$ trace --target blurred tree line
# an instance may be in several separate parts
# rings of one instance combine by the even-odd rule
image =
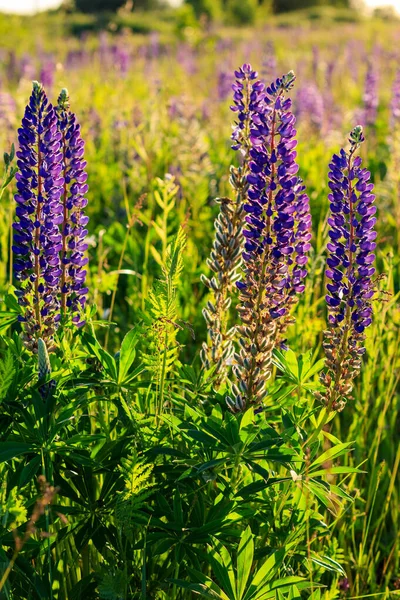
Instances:
[[[248,21],[252,14],[260,7],[275,13],[279,13],[298,10],[315,6],[333,6],[345,8],[350,6],[351,0],[183,0],[183,3],[192,7],[196,16],[199,17],[203,15],[210,19],[217,19],[224,15],[231,13],[239,20]],[[133,9],[144,10],[152,10],[169,6],[169,0],[75,0],[76,9],[81,12],[94,13],[101,11],[115,12],[121,8],[127,6]]]

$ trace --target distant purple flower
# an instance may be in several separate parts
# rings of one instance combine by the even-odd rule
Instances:
[[[396,74],[392,89],[392,96],[390,106],[390,125],[392,129],[400,125],[400,69]]]
[[[7,137],[10,142],[13,140],[16,111],[16,103],[13,97],[10,93],[6,92],[0,92],[0,127],[7,135]]]
[[[328,90],[330,90],[332,86],[334,72],[337,66],[337,58],[335,57],[328,61],[326,65],[325,76],[325,80]],[[336,48],[336,52],[338,52],[338,48]]]
[[[265,80],[270,81],[276,76],[277,62],[274,47],[271,42],[267,42],[264,55],[262,64],[261,75]]]
[[[314,81],[316,81],[318,77],[318,73],[320,64],[320,50],[318,46],[315,44],[312,48],[312,69],[313,77]]]
[[[363,110],[362,117],[363,125],[368,126],[375,126],[378,112],[379,100],[378,91],[379,93],[378,75],[373,63],[369,60],[366,74],[364,87],[363,102]]]
[[[126,77],[129,71],[131,64],[131,56],[128,50],[128,46],[122,41],[113,47],[113,62],[117,67],[123,77]]]
[[[317,86],[312,82],[306,83],[298,89],[296,99],[296,115],[300,122],[309,123],[316,131],[321,132],[324,126],[325,116],[324,98]]]
[[[328,316],[329,328],[325,335],[324,346],[327,357],[328,373],[323,373],[322,380],[327,389],[325,400],[328,406],[336,410],[341,409],[352,388],[351,380],[358,374],[361,365],[360,358],[365,351],[363,343],[365,329],[372,323],[372,312],[371,299],[374,294],[374,288],[372,280],[375,270],[373,266],[376,234],[374,227],[376,222],[373,189],[368,170],[361,168],[361,158],[355,154],[364,139],[361,125],[352,130],[349,140],[351,145],[349,153],[342,149],[339,154],[334,155],[330,164],[329,185],[330,215],[328,221],[330,227],[326,276],[328,280],[326,301],[328,306]]]
[[[26,54],[21,58],[20,65],[20,79],[22,80],[26,80],[30,81],[34,78],[35,72],[35,68],[32,62],[31,56]]]
[[[15,257],[14,266],[15,278],[21,282],[21,288],[17,293],[19,303],[24,309],[20,320],[24,322],[27,345],[35,349],[38,339],[51,340],[59,320],[57,291],[61,274],[59,253],[62,247],[61,235],[58,227],[62,220],[62,206],[60,200],[64,181],[62,175],[62,154],[60,150],[61,136],[57,128],[57,118],[54,110],[48,100],[41,84],[34,82],[33,90],[22,121],[22,127],[18,130],[19,148],[17,152],[19,172],[16,176],[17,182],[17,192],[15,196],[17,221],[13,224],[14,234],[13,250]]]
[[[54,83],[54,78],[56,67],[54,60],[51,58],[46,58],[43,62],[42,67],[40,73],[40,80],[44,88],[52,89]]]
[[[89,259],[85,256],[88,246],[85,239],[88,232],[86,228],[89,218],[83,213],[88,201],[84,196],[88,192],[86,165],[84,158],[84,142],[81,136],[80,127],[76,120],[76,115],[69,110],[69,99],[67,90],[63,89],[59,97],[57,111],[59,129],[62,135],[61,144],[63,159],[63,173],[65,181],[62,198],[63,206],[61,263],[61,309],[63,316],[67,311],[73,313],[72,322],[81,327],[84,323],[81,313],[85,305],[88,289],[85,284],[87,263]]]
[[[230,95],[231,91],[231,71],[228,69],[220,69],[218,73],[217,88],[218,100],[222,101],[226,100]]]

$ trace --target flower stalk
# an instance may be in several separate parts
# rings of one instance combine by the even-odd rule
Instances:
[[[350,149],[348,153],[342,149],[339,155],[334,155],[330,164],[329,185],[331,192],[329,196],[331,213],[328,220],[330,226],[326,275],[328,280],[326,301],[328,306],[328,328],[324,333],[324,348],[326,356],[326,369],[321,374],[321,381],[325,388],[325,392],[316,396],[327,406],[328,411],[333,410],[341,411],[351,396],[354,378],[359,374],[361,367],[361,359],[364,353],[365,329],[372,323],[372,309],[371,300],[374,294],[372,277],[376,271],[373,265],[375,258],[374,251],[376,247],[375,216],[376,208],[373,204],[375,198],[369,172],[361,167],[362,160],[356,153],[364,139],[362,127],[357,125],[350,134]]]

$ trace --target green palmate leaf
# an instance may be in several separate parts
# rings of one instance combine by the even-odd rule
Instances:
[[[274,580],[276,574],[289,550],[294,544],[295,543],[288,544],[272,553],[262,565],[258,569],[244,597],[244,600],[256,600],[258,594],[266,584]]]
[[[310,466],[310,470],[328,460],[332,459],[337,458],[342,455],[345,454],[348,448],[353,445],[353,442],[349,442],[347,443],[342,443],[337,445],[330,448],[316,459]]]
[[[107,351],[102,348],[98,341],[95,337],[85,333],[82,337],[82,341],[86,346],[97,358],[103,367],[105,371],[108,376],[112,381],[117,382],[117,368],[115,360]]]
[[[300,590],[319,587],[323,587],[323,585],[315,582],[310,582],[299,576],[291,576],[282,578],[276,579],[270,584],[267,584],[259,593],[254,600],[260,600],[279,599],[279,593],[287,600],[290,598],[296,599],[301,597],[299,594]],[[297,590],[296,595],[292,596],[293,592],[293,588],[294,584]],[[287,592],[288,596],[285,596]]]
[[[0,360],[0,402],[4,399],[13,381],[15,373],[15,368],[14,359],[11,351],[7,350],[4,360]]]
[[[237,558],[237,598],[241,600],[245,591],[253,563],[254,547],[253,536],[250,527],[247,527],[241,537],[238,549]]]
[[[132,329],[124,338],[121,347],[119,359],[118,370],[118,384],[120,385],[124,383],[128,377],[128,373],[132,366],[134,360],[136,356],[136,346],[139,340],[139,333],[137,329]]]
[[[19,313],[15,312],[7,311],[0,311],[0,333],[4,333],[10,326],[17,322]]]
[[[326,556],[320,556],[316,553],[312,552],[310,556],[311,561],[328,570],[338,573],[343,576],[346,576],[346,573],[338,562],[331,558]]]
[[[220,588],[211,582],[209,586],[205,584],[201,583],[189,583],[185,581],[172,579],[170,581],[183,589],[189,590],[194,593],[206,598],[213,600],[231,600]]]
[[[231,556],[225,546],[221,544],[217,544],[218,551],[229,578],[230,586],[234,596],[236,587],[235,582],[235,574]]]
[[[235,600],[229,597],[213,580],[195,569],[188,568],[188,572],[191,579],[203,585],[203,591],[213,593],[218,595],[216,596],[205,596],[207,597],[218,598],[222,600]]]
[[[22,455],[33,451],[33,445],[28,443],[18,442],[0,442],[0,463],[7,461]]]
[[[338,467],[327,467],[327,468],[309,472],[309,476],[312,477],[325,476],[331,474],[341,474],[360,473],[364,473],[366,472],[354,467],[344,467]]]
[[[227,592],[228,596],[234,600],[238,599],[235,589],[235,580],[233,567],[230,555],[224,546],[220,545],[219,552],[214,548],[209,547],[208,552],[208,556],[214,574],[221,587]]]

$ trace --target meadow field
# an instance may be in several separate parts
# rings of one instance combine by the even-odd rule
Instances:
[[[199,26],[185,13],[167,27],[147,15],[144,33],[117,26],[98,31],[68,30],[46,17],[0,19],[0,149],[5,153],[0,202],[0,600],[187,600],[197,597],[230,600],[373,598],[400,598],[400,311],[400,22],[347,18],[343,12],[310,12],[263,21],[253,27]]]

